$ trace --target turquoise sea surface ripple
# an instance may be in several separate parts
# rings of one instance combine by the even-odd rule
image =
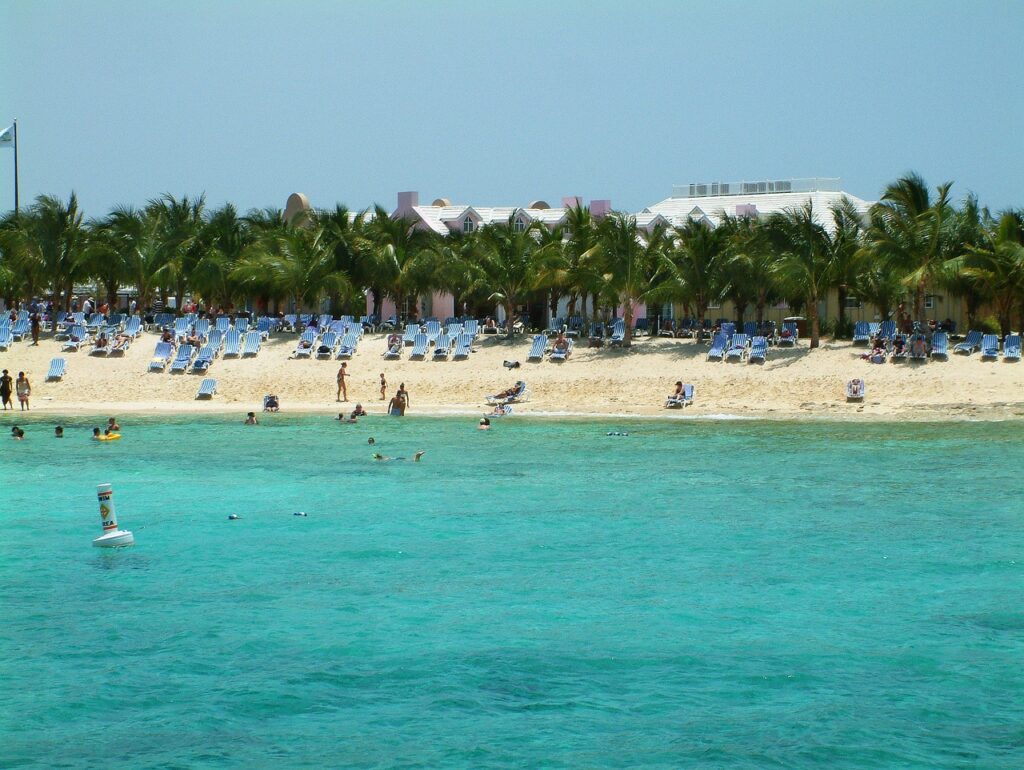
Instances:
[[[93,420],[71,419],[62,442],[51,438],[53,421],[23,423],[29,438],[0,445],[0,763],[1,767],[204,768],[266,767],[543,768],[1024,768],[1024,514],[1024,425],[1009,423],[881,424],[679,421],[499,421],[490,432],[476,431],[474,418],[370,419],[356,426],[281,413],[250,429],[234,418],[128,420],[120,442],[88,442]],[[100,530],[94,486],[111,481],[121,526],[135,531],[135,547],[108,551],[90,546]],[[383,454],[406,457],[426,449],[422,463],[372,461],[369,435]]]

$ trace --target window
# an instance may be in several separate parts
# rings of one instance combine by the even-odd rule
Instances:
[[[931,310],[935,308],[935,302],[936,298],[935,295],[926,295],[924,309]]]
[[[852,296],[847,296],[845,303],[845,309],[859,309],[863,306],[859,298]]]
[[[517,233],[521,233],[525,231],[526,227],[525,223],[522,219],[518,218],[514,221],[514,231]]]
[[[470,233],[474,231],[474,224],[473,220],[469,217],[463,220],[462,231],[465,233]]]
[[[716,309],[720,309],[721,305],[719,301],[711,300],[706,308],[709,310]]]

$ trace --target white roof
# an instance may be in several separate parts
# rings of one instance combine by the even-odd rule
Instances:
[[[418,205],[412,209],[430,229],[441,235],[449,235],[452,229],[447,223],[459,223],[469,214],[484,224],[504,223],[517,211],[522,212],[528,220],[538,221],[550,226],[564,221],[566,211],[564,208],[550,209],[529,209],[511,206],[489,207],[458,205],[446,206]]]
[[[866,215],[872,203],[840,191],[814,191],[809,192],[798,192],[692,197],[671,197],[645,208],[643,213],[661,214],[677,226],[683,224],[686,219],[706,217],[712,225],[717,225],[724,214],[736,216],[738,207],[754,205],[759,217],[800,207],[810,199],[817,221],[831,231],[832,225],[830,206],[846,196],[862,215]],[[639,224],[641,215],[637,215]]]

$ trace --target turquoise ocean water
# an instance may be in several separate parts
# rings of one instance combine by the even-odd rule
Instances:
[[[128,420],[123,441],[100,445],[85,440],[93,421],[72,419],[62,443],[50,438],[51,423],[27,423],[28,440],[0,444],[0,766],[129,768],[340,767],[464,768],[717,767],[742,768],[1024,768],[1024,425],[1004,423],[854,425],[838,423],[531,421],[509,418],[482,434],[472,418],[374,419],[349,427],[318,417],[276,415],[249,429],[233,418]],[[136,547],[109,552],[90,547],[99,530],[95,484],[112,481],[120,524],[136,532]],[[391,456],[427,449],[423,462],[374,463],[366,439]]]

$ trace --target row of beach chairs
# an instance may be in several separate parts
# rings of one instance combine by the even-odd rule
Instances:
[[[719,332],[714,338],[707,355],[707,360],[712,361],[734,360],[741,361],[745,360],[749,363],[759,362],[765,363],[768,352],[768,340],[762,336],[757,336],[751,339],[744,333],[735,333],[730,337],[724,332]]]
[[[262,340],[260,331],[248,331],[243,338],[236,329],[229,329],[223,337],[218,329],[211,331],[204,344],[197,346],[190,344],[183,344],[176,348],[173,343],[161,341],[157,343],[149,365],[149,371],[165,371],[170,364],[170,372],[182,373],[188,371],[198,374],[206,372],[217,357],[245,357],[256,356],[260,352]]]
[[[557,346],[549,348],[548,346],[549,338],[544,334],[537,334],[533,338],[529,352],[527,356],[527,361],[531,362],[536,361],[542,361],[546,354],[550,362],[565,362],[571,354],[574,347],[574,342],[572,338],[567,336],[565,338],[565,346],[561,348]]]
[[[293,352],[293,358],[342,359],[350,359],[355,353],[361,338],[362,326],[349,326],[347,331],[343,335],[330,328],[321,335],[315,328],[310,328],[302,333]]]
[[[461,331],[454,337],[445,331],[433,339],[433,350],[431,351],[431,339],[426,332],[419,332],[414,335],[412,341],[412,347],[409,353],[410,360],[425,360],[429,357],[433,360],[460,360],[468,358],[472,350],[473,334],[467,331]],[[387,360],[395,360],[400,359],[404,350],[404,334],[402,342],[389,345],[382,356]]]

